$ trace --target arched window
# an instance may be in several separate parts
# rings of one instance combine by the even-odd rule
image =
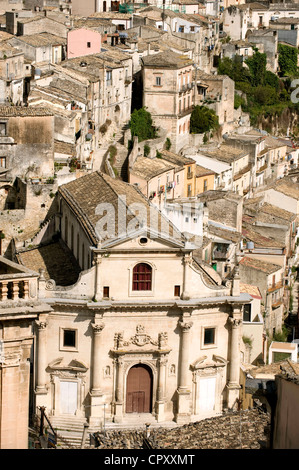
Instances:
[[[139,263],[134,267],[133,272],[133,283],[132,290],[135,291],[148,291],[152,289],[152,270],[151,266],[145,263]]]

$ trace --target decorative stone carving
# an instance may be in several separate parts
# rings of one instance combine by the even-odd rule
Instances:
[[[159,349],[161,349],[167,346],[168,339],[168,335],[167,332],[161,332],[163,333],[159,333],[158,338],[158,343]]]
[[[48,324],[48,322],[46,321],[35,320],[35,324],[37,325],[39,331],[40,330],[45,330]]]
[[[239,327],[242,323],[242,319],[232,318],[234,317],[230,317],[229,316],[228,321],[233,328],[235,328]]]
[[[136,325],[136,334],[131,337],[129,341],[124,341],[123,333],[115,333],[114,338],[114,349],[121,349],[128,346],[133,345],[140,347],[144,346],[148,344],[151,344],[155,346],[159,346],[159,341],[153,340],[149,335],[145,333],[145,328],[141,325]],[[165,345],[165,333],[159,333],[163,336],[160,339],[160,343]]]
[[[54,290],[56,286],[56,284],[55,280],[51,279],[50,279],[46,281],[45,288],[47,290]]]
[[[105,326],[106,325],[102,322],[98,322],[100,323],[92,323],[91,325],[93,329],[95,335],[96,334],[100,334],[104,328]]]
[[[193,322],[189,322],[182,320],[181,319],[178,323],[181,328],[183,332],[188,332],[193,325]]]

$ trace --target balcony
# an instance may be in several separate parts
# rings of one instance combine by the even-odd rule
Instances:
[[[29,280],[13,279],[15,280],[8,281],[10,280],[0,281],[0,301],[14,300],[23,299],[25,300],[29,298]]]
[[[32,300],[37,297],[37,279],[38,275],[32,271],[7,259],[0,256],[0,302],[16,301],[20,301],[20,299],[27,300]]]
[[[274,291],[283,287],[283,283],[281,280],[280,282],[271,284],[267,289],[267,293],[269,293],[274,292]]]
[[[213,253],[213,259],[216,260],[226,260],[228,257],[228,252],[226,251],[219,250],[215,250]]]
[[[192,112],[194,108],[195,107],[191,106],[182,110],[179,110],[178,117],[180,118],[192,113]]]
[[[187,175],[187,179],[193,179],[193,172],[191,171],[192,172],[188,172]]]

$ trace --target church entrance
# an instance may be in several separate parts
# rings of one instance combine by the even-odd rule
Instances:
[[[145,365],[139,364],[132,367],[129,371],[127,379],[126,411],[128,413],[150,413],[152,410],[152,382],[153,382],[151,369]]]

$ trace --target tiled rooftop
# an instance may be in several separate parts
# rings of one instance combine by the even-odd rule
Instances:
[[[45,116],[53,116],[53,112],[48,109],[45,107],[31,107],[9,106],[0,106],[0,117],[23,117],[30,116],[34,117]]]
[[[168,162],[162,159],[157,158],[153,158],[153,159],[141,156],[139,156],[136,160],[132,169],[132,173],[146,180],[149,180],[154,177],[167,171],[174,169],[174,165],[169,164]]]
[[[148,56],[142,58],[143,62],[146,67],[159,67],[182,68],[193,65],[193,61],[188,58],[190,57],[176,53],[172,51],[167,51],[159,53]]]
[[[119,207],[120,197],[125,198],[124,207],[126,218],[126,225],[123,229],[127,228],[131,220],[134,219],[134,228],[138,222],[142,227],[142,222],[146,223],[148,227],[151,227],[151,221],[150,217],[151,211],[157,211],[158,227],[155,228],[161,232],[168,230],[170,236],[174,236],[177,240],[182,242],[184,238],[180,232],[160,213],[157,208],[149,203],[149,202],[136,187],[117,179],[112,178],[103,173],[96,171],[59,187],[59,192],[61,195],[72,208],[77,217],[79,222],[90,238],[93,244],[97,244],[99,240],[96,230],[97,221],[98,223],[103,215],[98,215],[96,209],[99,204],[109,204],[114,208],[115,220],[115,232],[107,234],[105,240],[117,237],[119,218]],[[141,204],[146,210],[147,220],[144,221],[130,211],[129,206],[134,203]]]
[[[248,152],[243,150],[244,149],[237,148],[226,144],[222,144],[219,148],[210,149],[206,151],[202,151],[203,155],[206,155],[220,160],[229,163],[239,159],[248,154]]]
[[[66,39],[55,35],[50,33],[42,32],[44,33],[38,33],[30,35],[20,36],[17,37],[18,41],[21,41],[29,45],[36,47],[42,47],[56,45],[65,45],[67,41],[66,40]]]
[[[241,282],[240,283],[240,292],[243,293],[247,293],[253,297],[254,298],[258,299],[262,299],[260,291],[258,287],[253,285],[248,284]]]
[[[247,267],[261,271],[267,274],[270,274],[282,269],[282,266],[281,266],[271,263],[254,258],[249,258],[251,257],[244,256],[241,260],[239,264],[242,266]]]
[[[179,155],[173,152],[165,150],[161,150],[163,151],[161,152],[164,159],[177,166],[183,166],[191,163],[195,163],[195,161],[191,158],[181,155]]]
[[[45,279],[54,279],[58,286],[66,286],[74,284],[77,280],[80,272],[80,268],[77,263],[76,260],[70,250],[63,244],[58,242],[57,242],[19,252],[17,256],[20,263],[33,271],[38,272],[41,268],[45,270]]]

